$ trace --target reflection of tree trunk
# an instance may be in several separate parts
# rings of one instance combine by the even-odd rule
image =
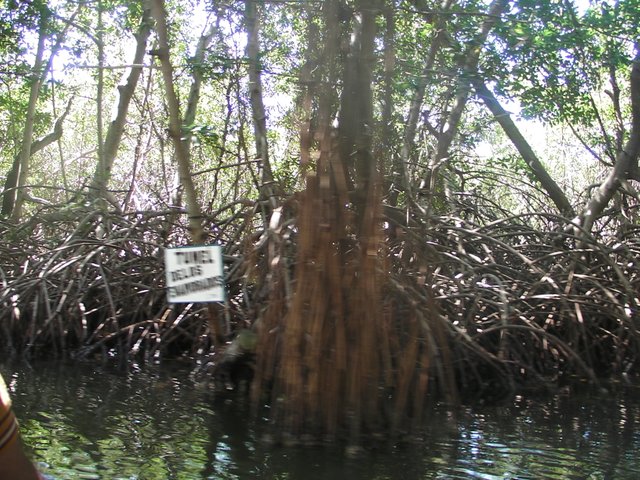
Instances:
[[[248,37],[246,51],[248,62],[249,90],[253,119],[256,153],[262,165],[262,175],[260,188],[261,194],[261,200],[267,200],[273,196],[273,184],[274,180],[270,163],[267,135],[266,113],[263,101],[261,72],[262,68],[260,57],[259,37],[260,29],[260,20],[255,0],[246,0],[245,9],[245,21]]]
[[[177,164],[181,183],[185,190],[187,211],[191,236],[194,244],[202,244],[206,239],[206,234],[202,225],[202,215],[191,173],[190,157],[185,143],[182,139],[181,122],[181,117],[179,105],[173,82],[173,68],[170,61],[166,19],[166,12],[163,0],[153,0],[151,3],[153,16],[156,22],[156,29],[159,47],[156,53],[160,60],[164,82],[169,113],[169,134],[174,144]]]
[[[552,178],[538,158],[533,150],[511,118],[508,112],[504,110],[493,93],[480,78],[474,78],[473,84],[478,95],[483,101],[501,127],[518,151],[538,181],[548,194],[561,214],[571,218],[575,213],[569,201],[563,191]]]
[[[98,164],[94,175],[92,188],[96,189],[96,196],[104,198],[106,194],[107,186],[110,180],[111,172],[121,141],[130,102],[132,98],[142,71],[142,64],[147,47],[147,41],[151,30],[149,12],[145,10],[139,29],[136,35],[136,48],[133,61],[125,84],[118,86],[119,97],[116,116],[109,126],[99,156]]]
[[[595,221],[605,208],[623,182],[635,176],[638,169],[638,160],[640,153],[640,47],[638,47],[631,71],[630,82],[632,114],[632,121],[630,135],[623,149],[617,152],[615,164],[607,177],[590,199],[581,214],[573,221],[589,233]]]

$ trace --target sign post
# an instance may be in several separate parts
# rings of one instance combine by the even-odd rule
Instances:
[[[225,302],[225,298],[222,253],[222,246],[204,245],[206,246],[195,246],[168,248],[165,251],[166,283],[168,302],[173,303]]]

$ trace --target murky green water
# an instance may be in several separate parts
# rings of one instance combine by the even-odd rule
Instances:
[[[356,460],[347,460],[338,448],[306,448],[290,449],[269,447],[256,440],[262,435],[252,429],[241,409],[219,402],[214,405],[212,393],[189,378],[188,371],[167,367],[123,372],[94,366],[38,365],[32,367],[0,365],[0,369],[10,387],[25,440],[44,472],[57,479],[131,479],[152,480],[175,479],[470,479],[640,479],[640,432],[635,431],[640,417],[640,395],[559,395],[547,400],[518,399],[503,406],[460,408],[455,415],[443,409],[435,409],[429,432],[423,443],[368,453]]]

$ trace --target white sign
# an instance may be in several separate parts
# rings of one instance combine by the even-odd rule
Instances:
[[[191,246],[165,249],[166,282],[168,301],[172,303],[221,302],[225,300],[222,254],[222,246]]]

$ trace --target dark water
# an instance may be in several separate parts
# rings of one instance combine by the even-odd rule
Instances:
[[[635,431],[640,415],[640,395],[629,392],[622,394],[562,394],[545,399],[518,398],[504,406],[462,407],[453,412],[437,406],[426,437],[419,445],[396,447],[367,453],[356,460],[346,459],[341,449],[328,447],[291,449],[270,447],[257,440],[262,436],[250,423],[242,409],[220,402],[214,404],[211,392],[190,378],[188,370],[175,368],[134,369],[125,374],[105,367],[39,364],[28,366],[0,365],[0,369],[10,388],[25,440],[42,470],[56,479],[128,479],[152,480],[175,479],[368,479],[640,479],[640,433]]]

